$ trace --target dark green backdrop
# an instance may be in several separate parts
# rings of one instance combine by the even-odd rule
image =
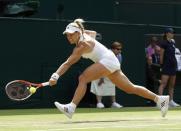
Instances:
[[[82,60],[73,66],[59,81],[58,85],[54,87],[47,87],[40,90],[29,99],[23,102],[14,102],[8,99],[4,92],[4,88],[7,82],[17,79],[21,79],[28,80],[34,82],[38,82],[47,81],[50,76],[67,57],[71,53],[73,46],[68,44],[67,40],[62,34],[63,31],[67,22],[52,20],[41,20],[19,19],[0,19],[1,51],[0,50],[1,66],[0,70],[1,74],[0,77],[1,81],[0,86],[0,101],[1,103],[0,108],[14,108],[45,107],[52,107],[55,100],[65,103],[70,101],[73,95],[74,91],[76,87],[78,76],[91,62],[88,60]],[[124,43],[123,55],[124,59],[123,64],[123,71],[130,79],[133,83],[144,85],[145,81],[145,54],[144,50],[145,46],[144,36],[145,32],[148,33],[153,28],[148,25],[137,25],[113,23],[101,23],[87,22],[86,27],[90,29],[95,30],[103,36],[102,43],[109,47],[111,43],[116,40]],[[128,95],[120,91],[117,91],[118,95],[117,96],[119,102],[126,106],[134,106],[145,105],[145,100],[139,97],[132,95]],[[92,106],[92,104],[95,104],[95,97],[89,93],[89,90],[80,105],[81,106]],[[156,28],[154,32],[161,33],[163,27],[153,27]]]
[[[34,16],[33,17],[45,18],[52,19],[74,19],[78,17],[81,17],[87,20],[102,21],[114,21],[132,23],[156,24],[169,25],[181,25],[181,16],[180,18],[181,10],[181,1],[179,0],[103,0],[54,0],[50,2],[49,0],[39,0],[40,2],[39,12]],[[57,10],[59,4],[63,5],[63,9],[62,14],[58,15]]]

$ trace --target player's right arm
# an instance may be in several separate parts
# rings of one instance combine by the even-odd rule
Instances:
[[[59,79],[59,77],[63,75],[73,64],[79,61],[83,53],[88,49],[86,45],[89,45],[87,44],[80,44],[80,45],[75,47],[72,53],[66,61],[62,64],[60,66],[55,73],[53,73],[49,81],[50,85],[51,86],[56,84],[58,79]]]

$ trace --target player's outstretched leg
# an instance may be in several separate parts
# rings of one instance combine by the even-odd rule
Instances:
[[[63,113],[69,118],[71,119],[73,115],[73,114],[75,111],[76,105],[72,103],[68,104],[61,104],[58,102],[54,102],[55,106]]]
[[[148,99],[152,100],[158,104],[156,105],[160,108],[162,117],[165,117],[167,113],[168,109],[169,100],[169,96],[159,96],[154,93],[150,91],[146,88],[145,87],[133,84],[124,74],[122,71],[119,72],[117,71],[108,76],[111,81],[119,88],[124,91],[130,94],[134,94],[142,97]]]

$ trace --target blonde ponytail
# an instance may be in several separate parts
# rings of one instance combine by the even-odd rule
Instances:
[[[84,32],[84,28],[83,23],[86,22],[82,19],[78,18],[79,19],[75,19],[74,22],[75,23],[77,24],[80,29],[81,29],[82,33]]]
[[[84,23],[85,21],[83,19],[79,18],[77,19],[76,20],[75,18],[74,23]]]

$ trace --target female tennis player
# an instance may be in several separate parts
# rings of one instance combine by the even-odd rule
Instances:
[[[152,100],[157,103],[157,106],[161,109],[161,113],[164,118],[168,110],[168,108],[169,96],[159,96],[145,88],[141,86],[135,85],[131,82],[129,80],[120,69],[120,64],[113,52],[108,49],[103,45],[97,41],[95,40],[96,32],[92,31],[85,30],[83,24],[84,21],[81,19],[77,19],[73,22],[69,24],[68,24],[63,34],[65,34],[70,44],[75,44],[75,48],[74,48],[72,53],[65,62],[61,65],[60,66],[55,73],[53,73],[49,81],[49,82],[51,86],[56,84],[58,79],[75,63],[82,57],[91,59],[94,63],[95,64],[90,65],[79,77],[79,82],[72,100],[69,104],[61,104],[57,102],[55,102],[56,107],[69,118],[72,118],[73,113],[74,113],[76,108],[81,100],[84,96],[86,92],[87,88],[87,83],[100,78],[103,77],[107,77],[120,89],[130,94],[135,94],[142,97]]]

